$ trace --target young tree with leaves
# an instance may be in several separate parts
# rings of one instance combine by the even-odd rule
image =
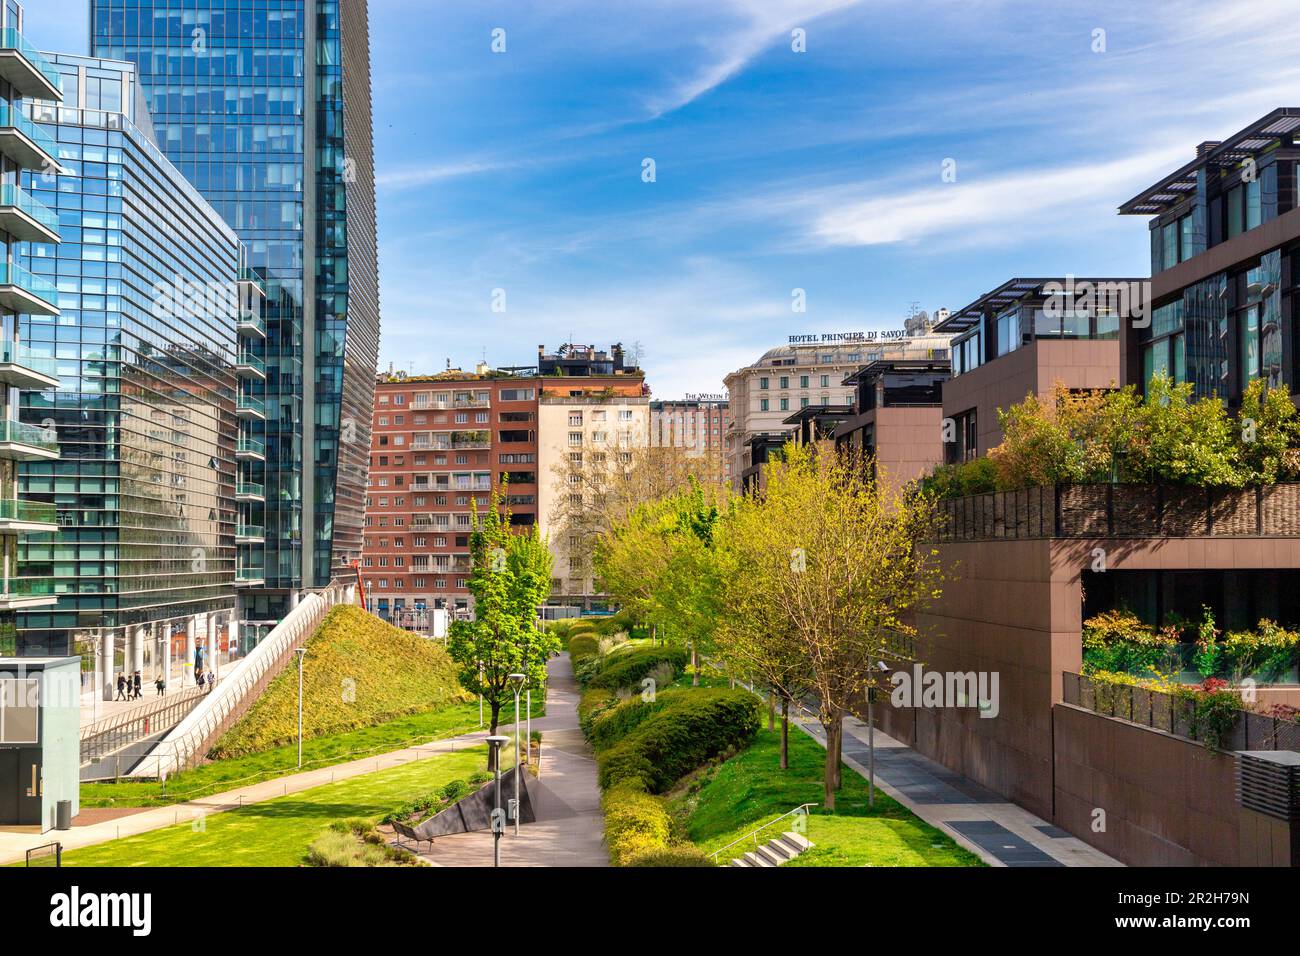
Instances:
[[[459,679],[464,688],[482,696],[490,710],[490,733],[497,734],[502,707],[513,700],[514,690],[508,675],[519,672],[526,676],[525,687],[541,687],[545,680],[547,660],[560,649],[559,640],[540,627],[537,610],[550,594],[552,556],[535,526],[527,534],[512,534],[508,508],[503,507],[503,494],[495,493],[491,508],[483,515],[474,514],[475,526],[470,538],[472,569],[467,585],[475,600],[472,619],[452,622],[447,649],[460,668]]]

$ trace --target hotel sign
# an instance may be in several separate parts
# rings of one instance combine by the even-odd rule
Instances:
[[[904,329],[879,331],[815,333],[807,334],[793,334],[788,336],[788,344],[810,344],[851,343],[855,342],[870,343],[881,341],[897,341],[909,338],[908,332]]]
[[[722,393],[686,393],[684,400],[688,402],[694,401],[697,402],[723,402],[727,401],[727,396]]]

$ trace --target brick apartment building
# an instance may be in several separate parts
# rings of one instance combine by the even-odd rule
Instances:
[[[469,570],[469,538],[474,508],[489,508],[493,491],[505,489],[513,525],[527,528],[538,522],[538,379],[532,375],[510,375],[481,366],[473,374],[456,370],[429,376],[384,375],[377,380],[361,572],[372,612],[402,625],[425,631],[429,609],[467,612],[473,604],[466,586]]]

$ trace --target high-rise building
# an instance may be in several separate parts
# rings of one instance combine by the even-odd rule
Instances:
[[[413,630],[427,631],[433,623],[428,611],[468,612],[473,606],[467,585],[470,567],[469,541],[475,510],[481,515],[491,506],[493,491],[503,492],[513,525],[525,531],[537,523],[538,479],[538,379],[531,374],[511,375],[482,367],[472,374],[456,370],[428,376],[382,375],[377,382],[366,512],[362,575],[371,612]]]
[[[717,477],[724,482],[731,478],[728,472],[729,460],[725,453],[724,437],[728,419],[728,403],[725,396],[713,394],[688,394],[684,399],[651,401],[649,405],[650,417],[650,447],[681,448],[689,456],[706,458],[715,463]]]
[[[20,389],[49,388],[59,383],[51,349],[33,350],[23,336],[19,314],[27,313],[53,321],[59,314],[57,289],[48,276],[32,274],[19,252],[27,241],[39,241],[54,249],[60,241],[58,216],[21,184],[24,171],[42,174],[55,168],[56,148],[52,136],[35,126],[23,112],[22,101],[33,96],[58,102],[62,97],[62,83],[51,65],[23,37],[23,9],[10,0],[0,8],[0,243],[4,244],[0,272],[0,562],[0,657],[20,653],[17,625],[18,611],[53,604],[53,583],[46,575],[25,576],[19,564],[23,536],[37,533],[45,541],[57,527],[55,508],[48,498],[41,502],[19,499],[17,476],[21,461],[57,459],[59,448],[46,426],[20,421]]]
[[[231,635],[235,606],[238,353],[236,334],[243,249],[235,233],[160,151],[143,105],[133,64],[60,53],[46,61],[63,86],[61,102],[43,95],[30,106],[35,130],[56,148],[59,170],[24,173],[25,186],[58,217],[64,236],[61,245],[35,235],[11,252],[24,267],[57,289],[57,311],[25,309],[20,328],[23,343],[55,364],[52,381],[23,395],[23,417],[51,429],[61,453],[57,461],[27,461],[19,471],[23,495],[57,508],[59,531],[23,543],[19,555],[21,573],[47,582],[58,605],[27,611],[19,617],[19,644],[30,654],[101,653],[103,675],[119,669],[162,672],[170,660],[179,665],[197,640],[211,649],[218,634]]]
[[[249,250],[249,265],[264,287],[264,337],[250,333],[244,349],[265,371],[246,388],[244,439],[261,452],[240,460],[240,479],[253,493],[239,503],[246,530],[261,529],[241,547],[241,615],[261,627],[280,618],[304,589],[323,586],[360,556],[379,322],[367,3],[363,0],[294,0],[236,5],[223,0],[194,0],[182,5],[166,0],[91,0],[93,53],[136,63],[143,95],[163,150],[239,234]]]

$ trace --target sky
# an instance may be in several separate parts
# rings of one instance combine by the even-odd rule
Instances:
[[[1120,203],[1192,158],[1197,142],[1224,138],[1275,107],[1300,105],[1300,0],[1133,3],[874,0],[370,0],[382,318],[380,364],[420,374],[454,366],[532,364],[538,345],[620,343],[639,356],[655,397],[722,391],[723,377],[794,334],[899,329],[910,306],[958,309],[1012,276],[1149,276],[1146,219],[1116,215]],[[28,0],[28,37],[44,50],[86,51],[86,0]]]

